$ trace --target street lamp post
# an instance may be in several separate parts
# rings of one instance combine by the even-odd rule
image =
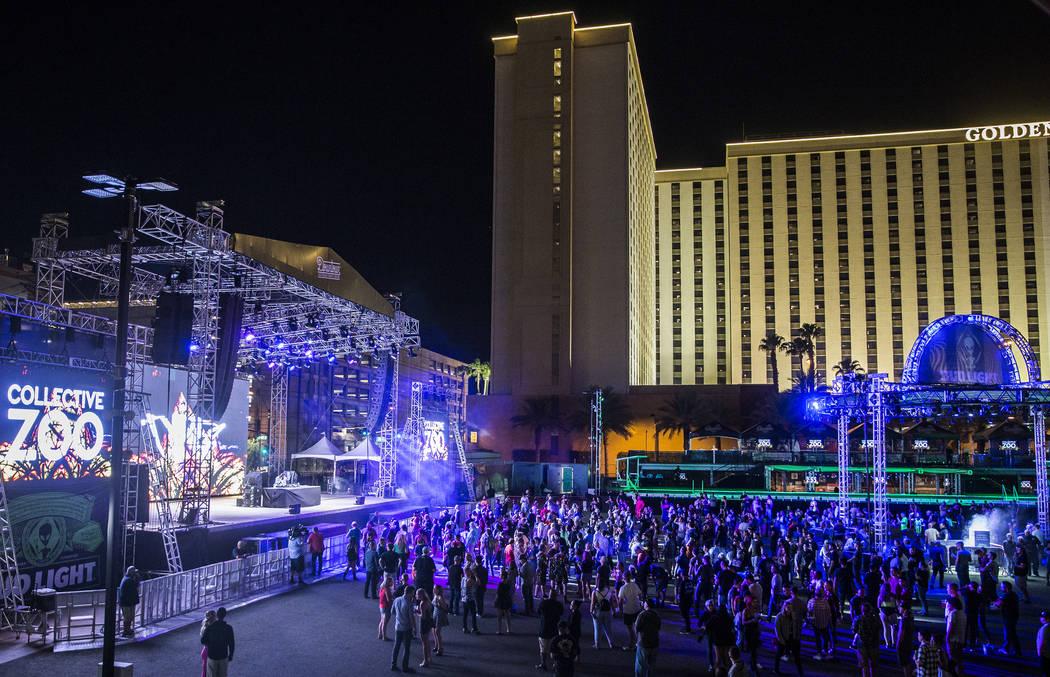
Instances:
[[[124,437],[128,333],[129,323],[130,285],[132,270],[132,250],[138,208],[137,193],[138,189],[169,191],[178,190],[174,184],[161,180],[140,183],[131,178],[122,180],[105,173],[93,173],[82,178],[101,187],[82,190],[85,194],[101,198],[123,196],[127,203],[127,220],[120,233],[120,255],[118,289],[118,308],[113,378],[111,448],[110,456],[111,468],[107,529],[104,626],[102,672],[103,677],[113,677],[115,673],[115,655],[117,588],[122,576],[121,568],[123,560],[118,551],[118,543],[122,543],[120,506],[124,466]]]

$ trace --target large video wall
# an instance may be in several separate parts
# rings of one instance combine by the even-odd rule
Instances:
[[[145,431],[153,437],[155,445],[162,451],[168,465],[170,481],[168,492],[170,498],[180,498],[179,479],[182,475],[187,452],[194,445],[210,445],[213,457],[212,472],[212,495],[219,496],[241,493],[245,467],[245,457],[248,432],[248,397],[249,385],[246,379],[235,379],[228,407],[218,422],[200,421],[186,400],[188,375],[185,369],[161,367],[148,367],[144,376],[144,387],[150,398],[150,412]]]

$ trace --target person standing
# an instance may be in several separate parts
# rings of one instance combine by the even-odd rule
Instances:
[[[1041,627],[1037,630],[1036,637],[1036,649],[1039,662],[1043,677],[1050,677],[1050,612],[1044,610],[1040,615]]]
[[[206,613],[200,629],[200,636],[202,637],[207,628],[215,622],[217,618],[216,612],[213,610],[208,610]],[[201,677],[207,677],[207,646],[203,646],[201,651],[202,667]]]
[[[518,569],[518,576],[520,580],[521,591],[524,605],[523,615],[532,616],[535,612],[534,593],[534,589],[536,578],[536,570],[531,557],[526,554]]]
[[[417,590],[423,590],[428,594],[433,589],[436,566],[429,554],[429,548],[425,545],[421,547],[419,556],[416,557],[412,565],[413,583]]]
[[[963,677],[963,648],[966,642],[967,634],[967,621],[962,602],[958,596],[946,600],[948,607],[946,611],[947,621],[945,641],[948,657],[953,665],[953,671],[956,677]]]
[[[482,559],[478,558],[474,567],[476,579],[476,586],[475,597],[477,608],[477,613],[479,617],[484,617],[484,598],[486,593],[489,576],[489,572]]]
[[[915,677],[939,677],[941,660],[940,650],[933,641],[933,630],[928,628],[924,628],[919,631],[920,644],[915,653]]]
[[[793,616],[792,604],[786,600],[782,605],[780,613],[775,617],[774,626],[774,633],[776,645],[776,650],[774,660],[774,672],[780,675],[780,661],[782,656],[789,655],[793,657],[799,677],[803,675],[800,650],[800,639],[796,633],[796,625]]]
[[[229,664],[233,659],[235,645],[233,628],[225,621],[227,611],[223,606],[216,610],[216,620],[205,629],[200,638],[201,644],[205,646],[207,653],[207,677],[226,677]]]
[[[540,618],[538,641],[541,661],[536,665],[536,669],[547,670],[547,657],[550,653],[552,641],[558,635],[558,625],[564,612],[564,606],[557,598],[557,591],[556,586],[552,586],[548,597],[539,604],[538,610]]]
[[[298,583],[304,584],[303,575],[305,567],[305,555],[304,550],[305,546],[302,527],[298,528],[294,528],[289,531],[289,541],[288,546],[291,576],[291,584],[296,584],[296,574],[298,574]]]
[[[136,567],[129,565],[118,589],[118,600],[123,620],[122,637],[133,637],[134,633],[132,628],[135,615],[135,610],[140,600],[139,594],[140,584],[140,578]]]
[[[475,598],[477,586],[477,581],[473,568],[466,570],[462,588],[463,602],[463,630],[464,634],[468,633],[468,621],[472,623],[473,629],[473,634],[480,634],[478,627],[478,621],[477,606]]]
[[[376,546],[374,541],[368,541],[367,548],[364,556],[365,576],[364,596],[373,598],[377,597],[377,591],[378,585],[381,575],[381,567],[379,555],[376,551]]]
[[[461,590],[464,574],[462,563],[462,556],[456,555],[447,569],[447,577],[450,594],[450,613],[453,615],[458,615],[460,608]]]
[[[817,593],[808,603],[808,613],[814,633],[816,649],[818,659],[830,658],[834,655],[833,635],[830,629],[832,621],[832,609],[826,598],[825,589],[819,588]]]
[[[870,677],[874,674],[877,663],[881,633],[881,622],[874,612],[874,606],[868,601],[864,601],[861,607],[861,614],[853,621],[852,631],[855,636],[855,647],[858,661],[858,665],[861,669],[862,677]]]
[[[955,570],[957,574],[960,588],[970,584],[969,572],[972,556],[960,540],[956,545],[957,549],[955,561]]]
[[[1017,625],[1019,618],[1019,596],[1013,591],[1013,587],[1008,581],[1002,581],[1000,585],[1004,595],[992,605],[999,608],[1002,616],[1004,635],[1004,642],[999,652],[1021,658],[1021,647],[1017,632]]]
[[[514,585],[511,570],[506,568],[501,573],[500,580],[497,586],[495,602],[497,626],[497,635],[503,634],[502,629],[505,622],[506,627],[506,634],[511,634],[510,626],[511,610],[513,606],[513,599]]]
[[[599,638],[603,633],[609,649],[614,649],[610,632],[614,595],[606,582],[599,579],[598,583],[592,590],[590,600],[590,610],[594,632],[593,649],[599,649]]]
[[[324,537],[319,531],[318,527],[315,526],[308,537],[307,542],[311,558],[312,576],[316,577],[320,575],[322,568],[322,557],[324,549]]]
[[[629,650],[631,646],[636,645],[635,622],[641,609],[641,590],[633,580],[633,575],[629,570],[625,575],[625,582],[617,593],[620,608],[623,614],[623,622],[628,631],[629,639],[623,650]]]
[[[414,625],[414,607],[415,589],[409,584],[401,596],[396,599],[393,604],[393,616],[395,624],[395,641],[391,661],[391,670],[397,670],[398,656],[404,646],[404,654],[401,663],[401,671],[408,672],[414,671],[409,666],[410,650]]]
[[[578,643],[571,634],[569,624],[563,621],[558,624],[558,634],[551,643],[550,652],[553,659],[556,677],[573,677],[575,663],[579,655],[579,647]]]
[[[905,675],[911,675],[914,666],[913,660],[915,637],[915,625],[912,610],[909,604],[902,603],[899,610],[899,619],[896,637],[897,642],[896,649],[898,663]]]
[[[660,617],[656,610],[656,601],[650,598],[645,601],[644,610],[638,615],[634,628],[637,635],[637,641],[635,671],[635,677],[649,677],[658,652],[660,627],[662,622]]]
[[[348,572],[352,573],[353,580],[356,580],[356,569],[358,568],[360,561],[359,553],[361,534],[356,521],[351,523],[349,530],[346,532],[346,546],[347,566],[342,576],[344,581]],[[369,597],[368,576],[366,568],[366,577],[365,596]]]
[[[1023,596],[1023,600],[1027,605],[1030,601],[1027,584],[1027,579],[1030,572],[1030,566],[1028,553],[1023,546],[1019,545],[1016,548],[1016,553],[1014,557],[1013,574],[1016,588]]]
[[[385,641],[389,641],[386,631],[388,625],[392,614],[394,595],[393,578],[389,576],[385,576],[378,597],[379,602],[380,618],[378,629],[378,639]]]

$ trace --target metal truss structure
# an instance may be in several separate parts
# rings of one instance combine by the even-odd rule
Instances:
[[[886,411],[883,400],[882,387],[887,374],[871,374],[865,379],[867,404],[872,427],[873,490],[872,523],[874,542],[874,551],[881,554],[886,545],[886,539],[888,530],[886,456],[885,434],[886,424]]]
[[[392,394],[390,404],[385,413],[382,424],[376,436],[376,445],[380,453],[379,472],[379,478],[375,484],[375,494],[380,497],[394,497],[397,485],[397,458],[395,441],[396,431],[399,372],[399,359],[397,355],[391,355],[392,367],[389,387]],[[372,377],[378,379],[378,374],[374,373]]]
[[[412,482],[419,482],[420,457],[424,439],[424,420],[422,411],[423,385],[420,381],[413,381],[411,385],[409,414],[406,421],[398,442],[398,446],[409,453],[412,463]]]
[[[24,608],[24,602],[22,594],[15,543],[8,510],[8,505],[2,477],[0,475],[0,630],[14,629],[19,622],[19,614]]]
[[[873,502],[877,511],[880,491],[885,496],[885,430],[889,419],[939,418],[943,416],[1004,417],[1028,414],[1032,419],[1035,454],[1036,486],[1039,525],[1050,531],[1050,487],[1048,483],[1045,412],[1050,403],[1050,382],[1043,381],[992,386],[948,385],[925,385],[887,382],[869,375],[862,379],[837,379],[833,392],[813,398],[807,407],[813,418],[835,417],[839,426],[839,472],[840,480],[839,505],[848,504],[848,492],[843,493],[844,476],[848,476],[849,458],[848,436],[844,438],[843,429],[848,428],[851,420],[863,420],[871,424],[874,465]],[[882,482],[879,473],[880,455],[882,466]],[[1039,374],[1037,365],[1031,373]]]
[[[287,365],[282,364],[276,364],[270,371],[270,405],[269,414],[270,420],[268,441],[270,450],[268,465],[271,475],[275,476],[288,469],[287,430],[286,426],[287,417],[288,375]]]
[[[604,443],[603,428],[603,401],[602,390],[599,388],[594,391],[590,405],[590,445],[591,463],[594,468],[595,478],[594,486],[596,495],[601,495],[602,483]]]
[[[286,369],[300,361],[419,347],[419,322],[403,313],[395,299],[390,314],[379,312],[326,291],[234,250],[231,234],[224,230],[222,202],[201,202],[194,219],[163,205],[147,205],[139,207],[136,244],[132,256],[131,302],[152,303],[163,289],[193,295],[194,305],[188,400],[198,419],[211,420],[214,416],[219,300],[223,294],[237,294],[245,299],[244,330],[238,354],[242,367],[267,363],[277,376],[271,399],[277,411],[271,411],[272,459],[282,470],[287,462],[285,423],[287,390]],[[76,250],[58,246],[68,234],[68,221],[45,217],[39,238],[34,241],[34,263],[46,272],[38,276],[37,297],[48,303],[16,301],[16,314],[56,325],[114,335],[116,322],[64,309],[66,281],[83,277],[98,283],[98,298],[88,303],[104,303],[115,299],[119,280],[119,246]],[[202,449],[187,460],[182,489],[184,499],[179,520],[188,525],[208,522],[210,511],[211,449]],[[132,326],[129,338],[127,392],[142,392],[142,376],[152,338],[150,329]],[[389,492],[397,481],[391,466],[396,418],[388,414],[378,435],[390,458],[380,467]],[[0,299],[0,312],[6,312],[9,304]],[[176,279],[173,270],[189,273]]]
[[[461,474],[462,480],[465,484],[468,501],[476,501],[476,493],[474,481],[474,474],[472,465],[467,462],[462,435],[459,424],[459,416],[457,411],[455,398],[449,393],[446,398],[450,436],[454,441],[457,453],[457,464]]]

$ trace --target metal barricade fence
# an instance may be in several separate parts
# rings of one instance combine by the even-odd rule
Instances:
[[[143,581],[140,586],[140,600],[133,625],[137,629],[153,626],[171,618],[224,604],[288,585],[290,578],[290,562],[287,548],[233,560],[229,560],[181,572]],[[56,596],[57,607],[52,641],[91,641],[102,637],[105,600],[105,590],[59,591]],[[326,539],[321,568],[328,571],[345,567],[347,562],[345,534]],[[310,556],[307,552],[306,567],[310,567]]]

